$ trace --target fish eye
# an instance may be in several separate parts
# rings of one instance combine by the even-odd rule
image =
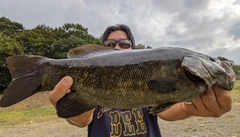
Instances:
[[[211,61],[216,62],[216,61],[213,57],[209,57],[209,58]]]

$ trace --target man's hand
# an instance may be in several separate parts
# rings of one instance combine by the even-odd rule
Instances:
[[[73,79],[69,76],[65,76],[55,87],[49,94],[49,99],[53,106],[56,108],[56,105],[59,99],[60,100],[64,95],[65,97],[66,93],[70,91],[70,88],[73,82]]]
[[[219,117],[223,114],[231,110],[232,106],[232,97],[230,92],[220,88],[216,83],[212,88],[208,90],[202,95],[192,100],[193,102],[193,104],[186,104],[182,103],[182,107],[184,111],[190,115],[196,116],[209,117]]]
[[[184,102],[178,103],[169,108],[169,109],[158,114],[159,117],[165,120],[170,121],[182,120],[191,116],[211,117],[219,117],[223,114],[231,110],[232,106],[232,97],[230,92],[221,88],[216,84],[212,86],[212,88],[208,90],[202,95],[193,99],[192,98],[192,103],[186,103]]]
[[[56,108],[56,105],[58,101],[59,100],[64,96],[70,91],[70,87],[71,87],[73,83],[73,79],[69,76],[65,76],[55,87],[49,94],[49,99],[53,106]],[[71,124],[80,127],[84,127],[91,123],[93,115],[94,109],[91,110],[86,112],[80,115],[73,117],[65,119]]]

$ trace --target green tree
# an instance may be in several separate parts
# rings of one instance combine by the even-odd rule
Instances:
[[[60,29],[63,29],[66,33],[65,38],[74,37],[74,36],[82,39],[84,43],[81,44],[101,44],[101,42],[99,38],[95,38],[95,37],[88,33],[88,28],[84,28],[82,25],[78,24],[67,23],[63,25]]]
[[[19,43],[25,48],[23,50],[25,54],[32,55],[43,55],[41,56],[47,55],[51,51],[51,47],[55,40],[53,37],[51,31],[52,33],[53,29],[44,25],[38,25],[38,26],[31,30],[26,30],[21,33],[20,34],[16,36],[16,40],[20,42]]]
[[[147,49],[152,49],[152,47],[151,46],[147,46]]]
[[[70,49],[78,47],[83,45],[90,44],[100,44],[101,42],[99,38],[96,38],[89,34],[88,33],[88,29],[79,24],[75,24],[67,23],[60,27],[54,29],[54,34],[56,41],[53,46],[54,52],[51,54],[55,57],[53,58],[65,58],[67,57],[67,53]],[[56,52],[57,51],[59,52]]]
[[[240,65],[233,65],[233,70],[234,70],[236,74],[240,74]]]
[[[7,18],[3,17],[1,17],[0,20],[0,31],[1,33],[11,37],[13,37],[17,34],[22,32],[23,30],[24,32],[24,28],[22,24],[15,22],[13,22]]]
[[[145,45],[144,45],[140,43],[141,44],[136,45],[136,49],[145,49]]]
[[[52,57],[53,58],[66,58],[67,56],[67,54],[69,50],[78,46],[84,45],[84,43],[85,43],[83,39],[75,36],[71,37],[69,37],[64,39],[60,39],[56,40],[56,41],[53,46],[52,55],[51,53]]]
[[[22,24],[15,22],[12,21],[5,17],[1,17],[0,20],[0,93],[6,88],[11,79],[11,76],[8,70],[6,61],[7,57],[11,55],[22,54],[22,46],[13,38],[17,35],[23,31],[24,31],[24,28]]]
[[[6,63],[7,57],[8,57],[12,55],[22,54],[23,52],[22,47],[16,40],[11,38],[11,37],[4,34],[0,33],[0,93],[6,88],[9,83],[11,79],[11,76],[7,67],[7,61]]]
[[[0,20],[0,79],[0,92],[6,88],[11,79],[11,76],[8,70],[6,60],[8,56],[21,54],[30,55],[39,55],[48,57],[53,58],[67,58],[67,52],[71,49],[80,46],[88,44],[101,44],[100,38],[96,38],[88,33],[88,29],[79,24],[75,24],[69,23],[65,24],[61,27],[56,28],[52,28],[43,24],[44,25],[39,25],[32,29],[24,29],[23,25],[19,23],[11,21],[3,16]]]
[[[152,49],[152,47],[151,46],[147,46],[140,43],[141,44],[136,45],[136,49]]]

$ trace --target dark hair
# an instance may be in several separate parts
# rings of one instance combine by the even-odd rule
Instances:
[[[102,39],[102,45],[104,45],[104,41],[107,40],[108,35],[112,32],[118,30],[124,31],[127,35],[128,39],[131,41],[132,45],[132,49],[135,49],[135,41],[131,31],[129,27],[123,24],[117,24],[113,26],[109,26],[105,31],[103,34]]]

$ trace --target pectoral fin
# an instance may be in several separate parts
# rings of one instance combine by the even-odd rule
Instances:
[[[151,80],[148,82],[147,83],[149,87],[150,90],[153,91],[158,92],[162,94],[165,94],[175,92],[177,89],[177,80],[174,78],[161,78],[163,79]]]
[[[66,118],[73,117],[81,114],[94,108],[95,107],[90,105],[86,103],[85,103],[77,98],[77,96],[75,92],[70,92],[68,93],[62,98],[58,101],[56,106],[57,114],[59,117]]]
[[[150,110],[149,114],[156,115],[161,112],[166,110],[171,107],[171,106],[175,104],[175,102],[170,102],[163,104],[150,108]]]

